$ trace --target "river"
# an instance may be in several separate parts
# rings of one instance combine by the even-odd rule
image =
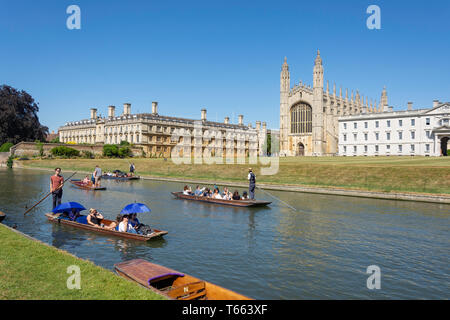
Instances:
[[[450,299],[449,257],[450,205],[287,192],[269,192],[298,210],[295,211],[258,190],[256,198],[273,201],[267,208],[236,208],[174,199],[169,192],[182,190],[183,184],[145,180],[121,182],[106,180],[101,181],[108,190],[94,192],[76,189],[69,185],[64,186],[63,201],[78,201],[87,208],[96,207],[106,218],[114,219],[124,206],[135,201],[146,203],[153,212],[139,216],[141,222],[169,232],[164,238],[146,243],[98,234],[66,226],[48,223],[44,215],[51,210],[51,196],[25,217],[25,206],[30,207],[49,191],[49,172],[37,170],[0,168],[0,210],[8,214],[4,223],[40,240],[111,270],[114,263],[139,258],[148,260],[222,286],[256,299]],[[375,264],[380,270],[380,289],[368,289],[367,280],[371,274],[366,273],[367,267]]]

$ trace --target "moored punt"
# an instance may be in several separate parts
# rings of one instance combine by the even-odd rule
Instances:
[[[71,179],[70,182],[73,186],[81,189],[90,190],[106,190],[106,187],[95,187],[91,184],[86,184],[84,183],[80,180],[75,179]]]
[[[128,176],[120,177],[116,176],[103,175],[102,178],[103,179],[118,180],[122,181],[135,180],[139,180],[140,178],[140,176],[132,176],[126,177]]]
[[[97,227],[69,220],[63,219],[59,219],[59,214],[46,213],[48,214],[45,214],[50,222],[62,224],[71,226],[104,234],[142,241],[146,241],[160,237],[168,233],[167,231],[158,230],[152,228],[153,232],[148,235],[143,235],[117,231],[99,227]],[[102,219],[101,222],[106,226],[110,226],[114,221],[106,219]]]
[[[6,215],[6,214],[0,211],[0,222],[1,222],[5,219]]]
[[[121,276],[127,279],[132,280],[153,291],[170,299],[177,300],[253,300],[250,298],[219,286],[194,277],[160,265],[154,264],[142,259],[135,259],[129,261],[118,263],[114,265],[116,272]]]
[[[216,199],[208,197],[199,196],[191,195],[186,195],[181,192],[171,192],[176,198],[196,201],[200,201],[209,203],[225,205],[241,207],[253,207],[269,205],[271,203],[270,201],[252,200],[234,200]]]

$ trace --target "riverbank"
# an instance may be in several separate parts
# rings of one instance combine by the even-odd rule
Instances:
[[[136,284],[119,277],[110,271],[97,266],[89,261],[78,258],[65,251],[60,250],[32,238],[4,225],[0,224],[0,237],[1,241],[0,260],[0,299],[13,300],[17,299],[24,300],[109,300],[135,299],[144,300],[164,300],[165,298]],[[67,273],[68,266],[78,266],[80,270],[80,289],[68,289],[67,284],[68,279],[73,273]]]
[[[258,186],[265,189],[355,196],[385,199],[408,200],[444,203],[450,203],[450,158],[444,157],[437,158],[427,157],[306,157],[302,158],[280,158],[279,169],[275,175],[267,176],[259,175],[261,165],[251,165],[257,176]],[[137,173],[143,178],[178,182],[212,184],[213,183],[241,187],[247,187],[246,176],[249,165],[245,164],[222,165],[218,164],[176,164],[169,159],[159,159],[138,158],[134,159],[52,159],[16,161],[17,166],[28,168],[52,169],[60,166],[63,170],[70,171],[76,170],[81,173],[90,173],[97,163],[105,171],[112,171],[116,169],[128,171],[130,160],[134,163],[137,169]]]

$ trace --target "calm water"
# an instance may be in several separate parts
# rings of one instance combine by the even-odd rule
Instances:
[[[41,171],[0,168],[0,210],[8,214],[4,223],[11,226],[17,224],[17,229],[34,237],[112,270],[114,263],[135,258],[142,258],[195,276],[257,299],[450,299],[449,258],[450,205],[445,205],[282,192],[270,192],[297,209],[297,213],[276,201],[267,208],[251,209],[217,206],[173,199],[169,191],[181,190],[183,184],[140,180],[128,182],[102,181],[109,190],[93,192],[76,189],[70,186],[64,186],[63,201],[78,201],[88,208],[95,207],[111,220],[127,204],[135,201],[147,203],[153,211],[148,215],[140,215],[140,221],[170,232],[163,239],[146,243],[99,235],[65,226],[50,224],[43,215],[51,209],[51,197],[24,218],[25,205],[31,206],[49,190],[49,173]],[[370,264],[381,267],[381,290],[368,290],[366,269]],[[271,200],[266,194],[259,192],[257,198]]]

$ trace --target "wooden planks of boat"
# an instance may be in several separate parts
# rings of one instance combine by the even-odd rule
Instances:
[[[140,176],[136,176],[122,177],[118,177],[106,175],[104,175],[103,174],[102,179],[113,180],[125,181],[132,180],[139,180],[140,178]]]
[[[6,218],[6,214],[0,211],[0,223]]]
[[[142,241],[146,241],[157,238],[161,237],[167,234],[167,231],[158,230],[152,228],[153,232],[148,235],[143,235],[130,233],[126,232],[122,232],[105,228],[93,226],[87,224],[79,223],[74,221],[63,219],[59,219],[59,214],[47,213],[46,216],[50,222],[76,227],[81,229],[88,230],[103,234],[116,236],[124,238],[132,239]],[[102,219],[101,222],[106,226],[110,226],[114,221],[106,219]]]
[[[241,207],[250,207],[265,206],[271,204],[271,201],[251,200],[234,200],[216,199],[207,197],[191,195],[186,195],[181,192],[171,192],[176,198],[196,201],[200,201],[209,203],[225,205]]]
[[[154,264],[142,259],[135,259],[115,264],[115,271],[121,276],[127,279],[134,281],[151,290],[172,300],[253,300],[250,298],[219,286],[186,274],[183,274],[177,271],[160,265]]]
[[[74,187],[86,190],[106,190],[106,187],[93,187],[95,186],[91,183],[84,183],[80,180],[75,179],[71,179],[70,182]]]

